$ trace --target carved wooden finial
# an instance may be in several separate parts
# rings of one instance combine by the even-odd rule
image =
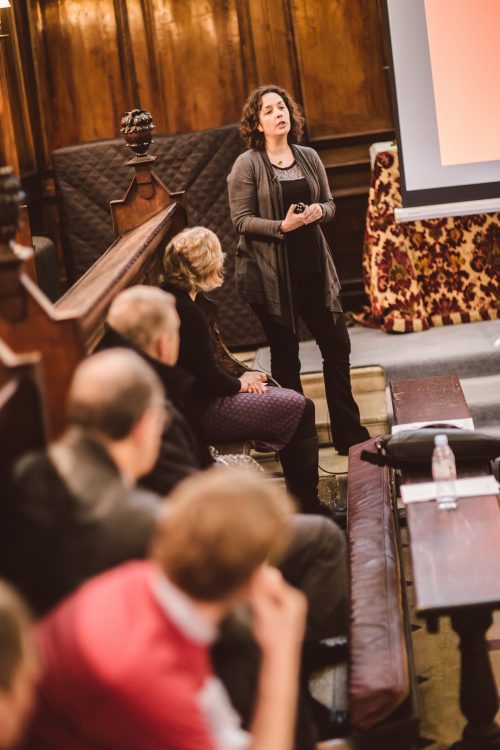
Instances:
[[[21,189],[19,181],[10,166],[0,167],[0,252],[3,254],[7,253],[10,255],[12,251],[10,245],[16,234],[18,224],[19,210],[19,205],[25,200],[25,195]]]
[[[136,156],[129,164],[137,163],[137,160],[143,161],[154,161],[156,157],[146,155],[153,138],[152,132],[155,128],[151,114],[142,109],[134,109],[126,113],[122,116],[120,132],[123,133],[127,146],[133,150]]]
[[[133,109],[122,116],[120,132],[124,135],[127,146],[135,152],[135,157],[127,162],[127,165],[133,167],[135,175],[131,182],[123,199],[110,201],[110,207],[115,234],[120,235],[127,233],[171,204],[182,199],[183,192],[170,193],[159,177],[152,170],[152,164],[156,161],[156,157],[146,154],[152,141],[152,132],[155,127],[151,114],[141,109]]]

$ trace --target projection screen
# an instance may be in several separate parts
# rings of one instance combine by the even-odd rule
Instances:
[[[395,210],[399,221],[500,210],[500,54],[499,50],[500,16],[500,0],[385,0],[386,26],[388,30],[393,102],[399,151],[403,208]]]

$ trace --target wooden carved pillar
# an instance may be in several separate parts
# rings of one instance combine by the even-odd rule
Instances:
[[[471,608],[470,611],[456,612],[451,618],[453,628],[460,638],[461,668],[460,701],[461,710],[467,720],[462,739],[452,745],[451,750],[500,750],[500,727],[495,720],[499,704],[498,693],[490,660],[486,638],[486,632],[491,626],[493,619],[491,611]]]
[[[148,155],[148,149],[153,141],[152,132],[155,127],[151,114],[141,109],[135,109],[124,114],[122,118],[120,131],[124,136],[127,146],[133,150],[136,155],[126,164],[134,169],[135,174],[123,199],[110,201],[110,207],[115,235],[124,235],[175,201],[181,201],[184,191],[176,193],[169,193],[168,189],[153,171],[152,166],[156,160],[155,156]]]

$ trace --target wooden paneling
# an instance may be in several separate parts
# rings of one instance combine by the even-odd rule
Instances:
[[[3,163],[11,165],[17,174],[33,175],[37,168],[30,113],[29,111],[25,77],[23,69],[23,58],[22,51],[25,45],[19,7],[0,10],[2,22],[2,33],[9,36],[0,40],[0,153]]]
[[[22,177],[29,196],[32,222],[36,231],[49,231],[58,225],[54,199],[45,186],[52,186],[51,153],[55,148],[118,135],[122,112],[141,106],[153,113],[157,133],[189,132],[238,122],[245,99],[255,86],[272,82],[287,88],[304,107],[308,136],[327,164],[335,193],[343,205],[335,221],[335,244],[343,259],[338,263],[342,278],[361,285],[362,230],[369,179],[367,146],[392,127],[383,62],[379,0],[174,0],[15,0],[15,8],[3,13],[12,22],[12,37],[0,49],[0,159],[12,164]]]
[[[258,85],[274,83],[286,88],[297,100],[301,100],[298,74],[294,51],[289,3],[279,0],[240,0],[239,4],[240,31],[242,42],[242,53],[246,74],[246,95]]]
[[[130,32],[132,39],[142,106],[153,109],[159,132],[173,133],[215,127],[234,122],[239,118],[241,97],[244,89],[237,8],[235,0],[199,0],[195,2],[180,2],[176,0],[145,0],[139,9],[137,0],[128,3]],[[160,100],[161,119],[156,115],[158,96]]]
[[[5,53],[4,47],[0,40],[0,165],[8,165],[12,166],[15,172],[19,175],[19,163],[16,136],[8,83]]]
[[[43,116],[46,163],[53,148],[99,138],[116,136],[121,113],[139,105],[154,113],[158,132],[173,133],[216,127],[238,121],[244,99],[255,85],[274,82],[290,90],[304,106],[310,140],[375,134],[392,128],[384,71],[378,3],[362,0],[212,0],[54,0],[18,0],[28,4],[39,99]]]
[[[132,81],[126,74],[119,51],[116,4],[113,0],[86,1],[76,0],[30,0],[32,34],[44,135],[45,155],[49,165],[51,150],[66,145],[102,138],[116,136],[121,116],[133,100]]]
[[[309,138],[313,140],[322,137],[345,137],[392,129],[392,122],[383,67],[383,56],[378,5],[375,1],[359,0],[306,0],[291,0],[294,33],[299,64],[302,93]]]

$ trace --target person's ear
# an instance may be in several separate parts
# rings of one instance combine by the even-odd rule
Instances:
[[[163,348],[162,335],[159,335],[154,342],[153,347],[153,356],[158,359],[162,359]]]
[[[261,132],[263,132],[263,128],[260,122],[259,122],[257,126],[257,129]]]
[[[160,358],[163,363],[171,365],[176,363],[172,361],[173,359],[173,344],[172,337],[164,332],[160,337],[158,341],[158,345],[160,348]]]

